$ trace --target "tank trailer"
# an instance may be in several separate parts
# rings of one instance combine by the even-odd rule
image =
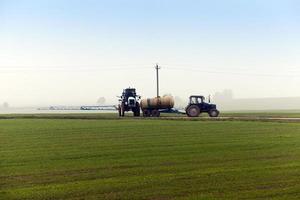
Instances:
[[[160,110],[165,109],[172,109],[174,106],[174,100],[172,96],[171,96],[165,95],[167,96],[144,99],[141,100],[140,106],[142,110],[144,118],[145,117],[159,117],[160,115]]]

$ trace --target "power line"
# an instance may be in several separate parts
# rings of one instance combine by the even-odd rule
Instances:
[[[0,70],[3,69],[11,70],[12,69],[17,69],[15,70],[24,69],[68,69],[72,70],[75,69],[110,69],[137,68],[151,68],[149,64],[141,64],[136,63],[128,64],[124,64],[120,63],[122,64],[110,64],[90,65],[91,64],[82,65],[38,65],[0,65]]]
[[[151,69],[151,67],[142,67],[144,66],[136,67],[105,67],[107,68],[99,67],[56,67],[40,67],[36,66],[32,67],[27,67],[23,66],[25,67],[0,67],[0,72],[19,72],[34,71],[38,72],[47,71],[70,71],[75,72],[94,71],[113,71],[132,70],[140,70]]]
[[[219,67],[221,66],[209,66],[209,67],[197,64],[196,65],[194,64],[185,63],[177,64],[164,63],[160,65],[171,67],[174,68],[180,68],[197,69],[203,69],[203,67],[207,67],[205,69],[209,68],[214,70],[217,71],[224,69]],[[226,70],[231,71],[252,71],[255,66],[241,66],[237,67],[226,67]],[[300,69],[299,71],[300,65],[299,67],[291,66],[281,66],[281,68],[285,68],[285,71],[292,72],[300,72]],[[262,66],[264,67],[258,67],[260,68],[264,68],[267,66]],[[270,67],[269,65],[268,67]]]
[[[183,68],[169,67],[163,67],[166,69],[172,70],[185,71],[189,71],[205,73],[214,74],[225,74],[230,75],[247,76],[265,77],[281,77],[292,78],[299,77],[300,75],[294,74],[278,74],[260,73],[248,73],[236,72],[224,71],[210,70],[196,69],[192,68],[188,68],[182,67]]]

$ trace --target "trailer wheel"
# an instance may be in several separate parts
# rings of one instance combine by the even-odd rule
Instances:
[[[143,117],[150,117],[151,116],[151,112],[148,110],[143,110]]]
[[[208,113],[210,117],[218,117],[219,113],[219,111],[215,109],[211,110],[210,109],[209,113]]]
[[[198,117],[200,114],[200,108],[199,107],[195,105],[193,105],[189,106],[186,110],[186,112],[189,117]]]
[[[160,113],[159,110],[152,110],[151,113],[152,116],[155,117],[160,117]]]

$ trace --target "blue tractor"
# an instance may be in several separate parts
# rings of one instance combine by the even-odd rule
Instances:
[[[127,88],[123,90],[122,96],[120,96],[118,108],[119,114],[120,117],[124,117],[126,112],[132,111],[134,116],[140,116],[140,106],[139,101],[141,97],[140,96],[136,94],[136,89],[134,88]]]
[[[215,104],[211,104],[209,99],[209,103],[207,103],[205,102],[205,98],[204,96],[196,95],[191,95],[189,99],[189,103],[185,110],[187,115],[190,117],[197,117],[202,113],[209,113],[207,114],[211,117],[218,117],[219,113]]]

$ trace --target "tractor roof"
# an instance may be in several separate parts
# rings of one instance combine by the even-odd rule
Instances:
[[[204,96],[200,95],[191,95],[190,98],[194,97],[199,98],[204,98]]]
[[[123,90],[127,91],[135,91],[137,89],[133,88],[127,88]]]

